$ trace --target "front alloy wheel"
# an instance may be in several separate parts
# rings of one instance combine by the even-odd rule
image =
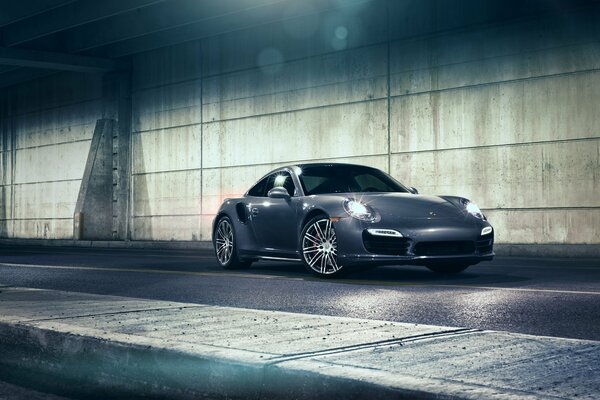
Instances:
[[[250,266],[251,262],[240,260],[237,254],[237,245],[235,241],[235,232],[231,221],[229,217],[225,216],[220,219],[213,235],[213,243],[218,262],[222,267],[227,269],[246,268]]]
[[[342,268],[338,263],[337,258],[337,241],[334,228],[330,219],[323,216],[318,216],[309,221],[303,230],[301,238],[301,246],[303,261],[306,267],[312,272],[322,277],[331,276],[339,274]]]

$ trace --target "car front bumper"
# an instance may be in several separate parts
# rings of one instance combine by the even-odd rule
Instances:
[[[403,221],[396,221],[392,224],[383,222],[369,223],[361,221],[349,217],[340,219],[334,224],[338,245],[338,262],[343,265],[362,264],[375,266],[380,265],[404,264],[425,265],[452,262],[471,265],[484,261],[492,260],[495,255],[493,251],[494,232],[481,236],[482,228],[491,226],[488,222],[471,217],[466,218],[426,219],[407,219]],[[379,229],[394,230],[401,233],[402,237],[393,238],[387,237],[376,237],[366,233],[367,229]]]

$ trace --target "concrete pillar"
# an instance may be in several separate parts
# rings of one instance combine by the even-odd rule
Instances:
[[[129,240],[131,236],[129,226],[130,188],[130,178],[131,172],[130,161],[131,123],[131,80],[129,71],[121,71],[108,74],[104,77],[103,88],[103,117],[116,120],[117,125],[113,135],[112,170],[112,240]]]
[[[74,213],[73,232],[74,239],[99,240],[113,240],[113,136],[117,127],[116,120],[102,119],[97,121],[92,140]]]

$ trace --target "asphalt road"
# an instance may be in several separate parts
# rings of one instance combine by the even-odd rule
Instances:
[[[422,267],[383,267],[357,272],[342,279],[326,280],[312,277],[299,263],[258,262],[245,271],[224,271],[217,264],[211,252],[201,251],[33,247],[0,247],[0,285],[41,288],[238,307],[398,321],[403,322],[498,330],[551,336],[600,340],[600,261],[595,259],[554,259],[497,257],[494,261],[479,264],[456,276],[439,276]]]

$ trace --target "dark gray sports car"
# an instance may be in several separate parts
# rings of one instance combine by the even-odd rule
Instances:
[[[347,164],[328,164],[321,163],[289,166],[276,169],[262,178],[241,198],[226,199],[219,209],[213,224],[213,243],[218,261],[225,268],[243,268],[260,259],[295,261],[302,261],[310,271],[320,276],[333,276],[354,266],[401,264],[414,264],[423,265],[436,272],[457,273],[476,263],[493,258],[494,231],[479,208],[467,199],[459,197],[419,195],[416,189],[406,187],[384,172],[371,167]]]

